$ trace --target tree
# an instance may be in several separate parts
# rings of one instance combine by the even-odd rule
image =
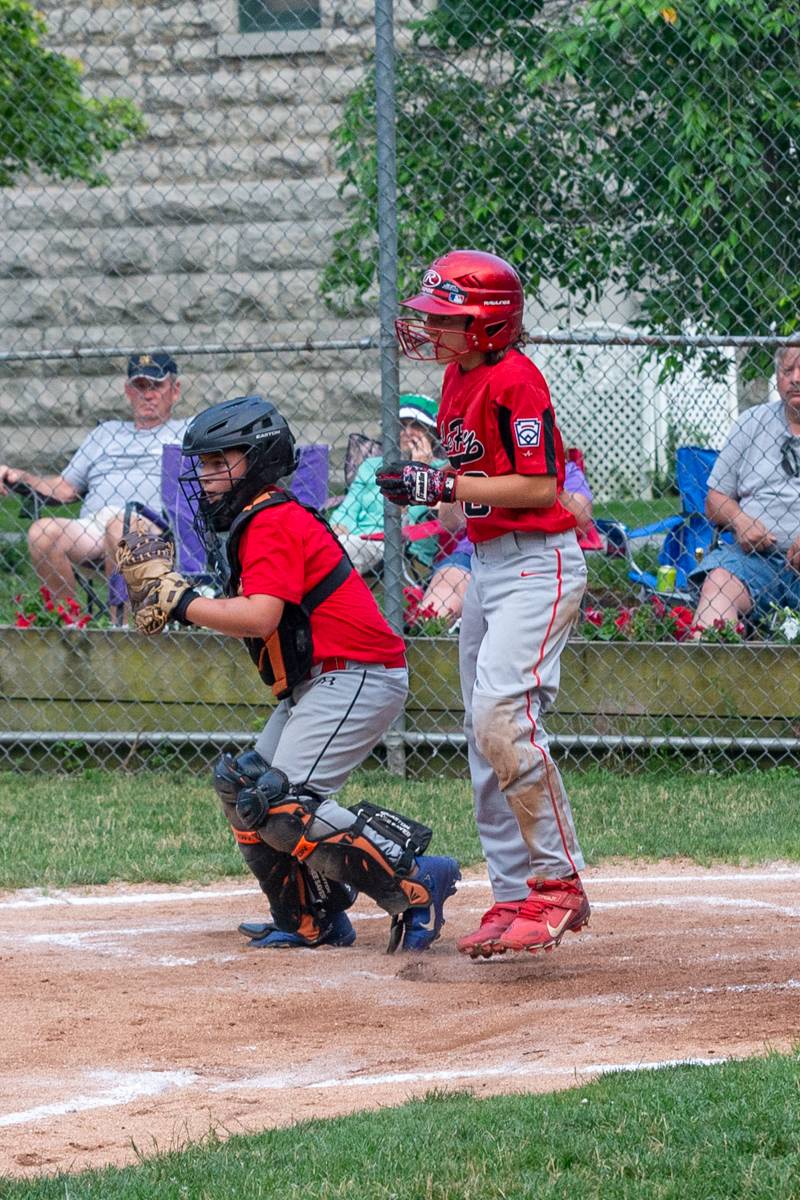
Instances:
[[[419,267],[444,249],[457,244],[491,248],[520,266],[528,293],[538,295],[546,281],[585,306],[613,288],[638,302],[640,326],[662,333],[789,334],[800,327],[800,7],[797,0],[670,0],[595,0],[556,11],[534,0],[441,0],[435,11],[415,27],[411,48],[400,55],[397,67],[399,222],[403,286],[413,287]],[[336,238],[323,282],[324,293],[335,303],[362,303],[376,277],[373,84],[370,77],[348,101],[338,133],[338,160],[351,206],[349,222]],[[677,371],[692,352],[689,348],[661,352],[664,371]],[[746,372],[763,372],[769,355],[749,354]],[[712,373],[724,366],[721,357],[704,355],[703,368]]]
[[[82,92],[80,64],[46,49],[41,42],[47,31],[43,18],[28,4],[21,0],[0,0],[0,186],[8,186],[35,170],[60,178],[81,180],[92,186],[108,181],[99,169],[102,159],[145,131],[145,123],[135,106],[125,99],[91,99]]]

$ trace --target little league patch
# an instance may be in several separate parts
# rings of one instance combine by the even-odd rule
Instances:
[[[541,420],[538,418],[523,418],[514,421],[514,429],[516,441],[520,448],[534,448],[539,446],[541,435]]]

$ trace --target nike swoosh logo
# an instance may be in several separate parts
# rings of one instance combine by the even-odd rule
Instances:
[[[549,922],[546,922],[546,926],[550,937],[555,938],[559,936],[563,932],[566,925],[569,921],[571,917],[571,911],[567,911],[564,917],[557,927],[552,927]]]
[[[535,577],[541,575],[541,572],[536,572],[520,571],[520,577]]]

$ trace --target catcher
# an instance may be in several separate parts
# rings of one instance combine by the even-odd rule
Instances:
[[[202,598],[173,567],[173,546],[167,538],[132,531],[120,541],[116,562],[126,581],[137,630],[148,635],[161,632],[170,621],[201,626],[244,640],[254,664],[278,702],[254,748],[236,756],[223,754],[213,769],[214,786],[244,858],[269,900],[273,923],[245,923],[238,928],[259,948],[351,946],[356,936],[346,910],[362,890],[393,916],[389,949],[426,950],[441,934],[444,904],[461,875],[455,859],[424,855],[432,831],[398,814],[364,803],[345,809],[333,797],[403,709],[409,683],[403,641],[387,626],[371,594],[321,515],[276,484],[296,469],[295,441],[287,423],[272,403],[255,394],[215,405],[191,420],[183,441],[183,455],[192,456],[193,470],[179,480],[196,513],[197,525],[210,556],[219,556],[224,533],[230,575],[225,598]]]

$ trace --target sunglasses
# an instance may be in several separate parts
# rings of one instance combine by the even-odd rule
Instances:
[[[780,451],[782,468],[788,477],[796,478],[800,478],[800,438],[789,437],[782,443]]]

